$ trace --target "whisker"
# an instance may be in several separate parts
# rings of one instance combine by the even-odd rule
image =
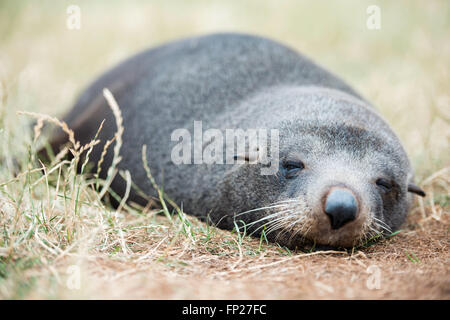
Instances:
[[[255,233],[256,232],[260,229],[264,227],[269,226],[268,230],[270,230],[277,224],[281,223],[285,220],[289,218],[290,217],[285,215],[285,214],[289,214],[291,213],[288,209],[288,211],[281,212],[279,213],[284,215],[283,216],[277,218],[267,222],[267,223],[264,224],[255,229],[251,234]]]
[[[268,225],[269,225],[269,226],[282,220],[286,218],[283,216],[284,217],[279,217],[273,220],[269,221],[266,223],[260,226],[250,233],[249,235],[252,235],[260,229]]]
[[[272,225],[267,231],[267,235],[268,235],[273,232],[280,229],[285,227],[288,224],[289,220],[288,222],[289,217],[282,217],[285,219],[282,219],[278,222],[277,223]]]
[[[389,233],[389,234],[393,232],[392,231],[390,227],[383,221],[375,217],[373,217],[374,222],[375,220],[375,225],[383,229]]]
[[[269,214],[255,221],[246,224],[247,227],[251,227],[259,223],[263,223],[250,233],[249,234],[250,236],[261,230],[263,228],[267,227],[266,236],[278,230],[283,229],[283,232],[287,232],[291,229],[298,223],[304,219],[302,218],[294,220],[296,221],[292,221],[292,215],[295,209],[295,205],[291,205],[301,201],[292,199],[280,200],[282,201],[275,202],[267,206],[246,211],[235,215],[235,218],[243,215],[248,213],[260,211],[281,208],[283,210]],[[302,230],[297,230],[298,232]]]
[[[267,207],[262,207],[250,210],[243,212],[240,213],[235,215],[235,217],[242,216],[240,215],[246,214],[252,212],[260,211],[261,210],[270,209],[282,207],[286,207],[288,205],[284,204],[274,204],[276,205],[265,206]]]
[[[269,209],[284,207],[289,206],[287,205],[291,203],[295,203],[299,202],[299,200],[291,199],[285,199],[287,200],[283,200],[275,202],[267,206],[253,209],[243,212],[236,214],[235,217],[248,213],[262,210]]]
[[[267,215],[255,221],[249,222],[251,223],[246,224],[246,226],[251,226],[264,220],[265,220],[278,216],[287,212],[289,212],[289,209],[285,210],[284,210]]]
[[[267,220],[278,216],[281,213],[273,213],[255,221],[249,222],[251,223],[246,224],[247,227],[250,227],[265,220]]]
[[[306,218],[307,217],[303,216],[293,221],[288,225],[286,226],[285,230],[281,232],[281,234],[288,233],[290,233],[290,235],[288,239],[288,242],[290,242],[295,238],[297,237],[300,232],[304,231],[304,226],[306,225],[302,224],[299,228],[298,226],[294,232],[293,231],[295,226],[297,225],[297,226],[305,220]],[[302,237],[303,239],[306,234],[306,233],[302,235]]]

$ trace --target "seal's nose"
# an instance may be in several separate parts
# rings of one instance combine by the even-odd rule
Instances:
[[[339,229],[348,222],[355,220],[358,210],[358,205],[354,195],[350,192],[344,189],[333,189],[328,195],[326,199],[325,206],[325,213],[329,216],[331,224],[332,229]]]

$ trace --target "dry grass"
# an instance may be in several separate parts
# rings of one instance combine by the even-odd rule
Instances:
[[[373,2],[357,1],[335,4],[327,2],[269,1],[227,2],[197,0],[189,2],[174,1],[134,2],[135,6],[129,4],[81,1],[83,22],[81,31],[68,31],[65,27],[65,2],[44,2],[38,7],[32,2],[4,1],[0,6],[0,113],[0,298],[107,298],[216,299],[379,298],[450,299],[449,262],[449,186],[450,180],[449,121],[450,45],[447,40],[450,32],[449,5],[442,1],[409,1],[407,9],[397,2],[377,1],[382,11],[382,29],[376,32],[365,29],[365,8]],[[102,202],[112,176],[120,174],[132,185],[129,173],[111,168],[105,181],[74,172],[79,163],[87,170],[83,157],[88,155],[97,138],[84,147],[78,144],[67,127],[57,119],[69,106],[78,91],[99,72],[139,49],[181,36],[217,30],[239,30],[268,35],[291,44],[343,76],[377,106],[398,133],[410,155],[420,183],[429,194],[426,199],[417,203],[402,231],[389,239],[352,252],[292,252],[275,244],[209,226],[177,210],[170,215],[167,209],[154,209],[152,199],[145,208],[121,201],[120,210],[114,212]],[[36,149],[45,139],[40,132],[44,120],[64,128],[71,142],[66,150],[75,156],[72,161],[62,160],[62,153],[47,167],[36,161]],[[115,165],[120,161],[120,129],[115,138]],[[112,98],[106,93],[119,127],[121,118]],[[380,275],[379,290],[371,287],[376,272]],[[74,288],[74,276],[80,270],[80,288]],[[30,116],[40,119],[34,129],[29,127]]]

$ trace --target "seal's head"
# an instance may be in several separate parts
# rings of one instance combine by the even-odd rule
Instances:
[[[365,120],[359,122],[356,116],[352,116],[353,121],[342,121],[336,116],[336,112],[344,114],[356,114],[353,108],[362,108],[346,101],[333,101],[334,117],[332,113],[325,118],[316,119],[300,117],[293,117],[280,123],[279,171],[274,176],[262,176],[250,165],[241,167],[245,172],[248,190],[250,184],[258,187],[252,194],[260,203],[264,203],[263,210],[255,210],[237,217],[244,220],[254,232],[264,230],[267,237],[290,247],[303,246],[307,243],[325,246],[340,247],[350,247],[361,244],[371,238],[380,234],[387,235],[398,229],[404,221],[412,201],[412,193],[424,196],[424,192],[413,183],[413,174],[407,157],[399,141],[383,120],[373,110],[365,110]],[[242,181],[235,177],[234,181]]]
[[[285,190],[279,199],[286,201],[281,214],[279,227],[284,229],[279,232],[278,236],[287,242],[298,241],[297,235],[323,245],[346,247],[354,246],[380,233],[389,234],[396,230],[404,221],[412,201],[409,191],[424,195],[422,191],[411,183],[412,176],[410,167],[405,154],[393,141],[368,130],[350,125],[341,124],[336,126],[305,126],[285,142],[284,154],[280,154],[280,168],[278,176]],[[295,140],[296,146],[288,144]]]

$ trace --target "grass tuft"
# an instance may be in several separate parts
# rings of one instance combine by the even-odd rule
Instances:
[[[430,298],[449,299],[449,198],[450,172],[448,146],[448,91],[450,76],[445,66],[449,66],[450,48],[447,40],[450,27],[448,4],[443,1],[408,1],[408,10],[398,2],[378,1],[382,18],[381,30],[366,29],[366,9],[372,2],[356,0],[343,3],[285,1],[279,2],[250,0],[243,6],[241,2],[169,1],[162,3],[139,3],[140,8],[115,2],[107,7],[87,1],[79,1],[82,11],[82,30],[70,32],[64,25],[65,2],[43,1],[5,1],[0,2],[0,232],[0,299],[68,298],[247,299],[389,298],[393,299]],[[292,251],[268,241],[265,228],[258,239],[249,237],[247,228],[239,221],[235,221],[235,232],[224,231],[185,213],[154,181],[147,159],[152,150],[142,149],[143,167],[158,196],[155,200],[134,184],[130,172],[118,170],[124,129],[120,109],[111,92],[105,89],[103,94],[115,117],[116,133],[105,145],[95,173],[89,174],[89,158],[104,124],[88,144],[81,145],[68,125],[52,115],[66,111],[77,93],[98,74],[138,50],[186,35],[228,30],[250,32],[275,38],[303,52],[345,79],[377,106],[403,142],[416,169],[417,182],[427,191],[427,197],[418,199],[404,228],[383,240],[373,239],[350,252],[336,251],[319,251],[314,247],[307,253]],[[59,126],[67,135],[68,144],[47,164],[39,163],[36,152],[45,138],[44,123]],[[373,264],[380,269],[381,289],[371,290],[366,284]],[[122,199],[110,189],[110,184],[118,174],[128,183]],[[125,201],[132,189],[149,202],[144,206]],[[109,148],[114,148],[113,164],[105,169],[104,158]],[[113,197],[120,206],[115,210],[107,205],[106,197]],[[29,127],[29,117],[36,119],[36,125]],[[107,170],[105,180],[99,177],[103,170]],[[111,33],[111,21],[116,24]],[[73,55],[81,49],[83,55]],[[251,17],[241,12],[252,12]]]

